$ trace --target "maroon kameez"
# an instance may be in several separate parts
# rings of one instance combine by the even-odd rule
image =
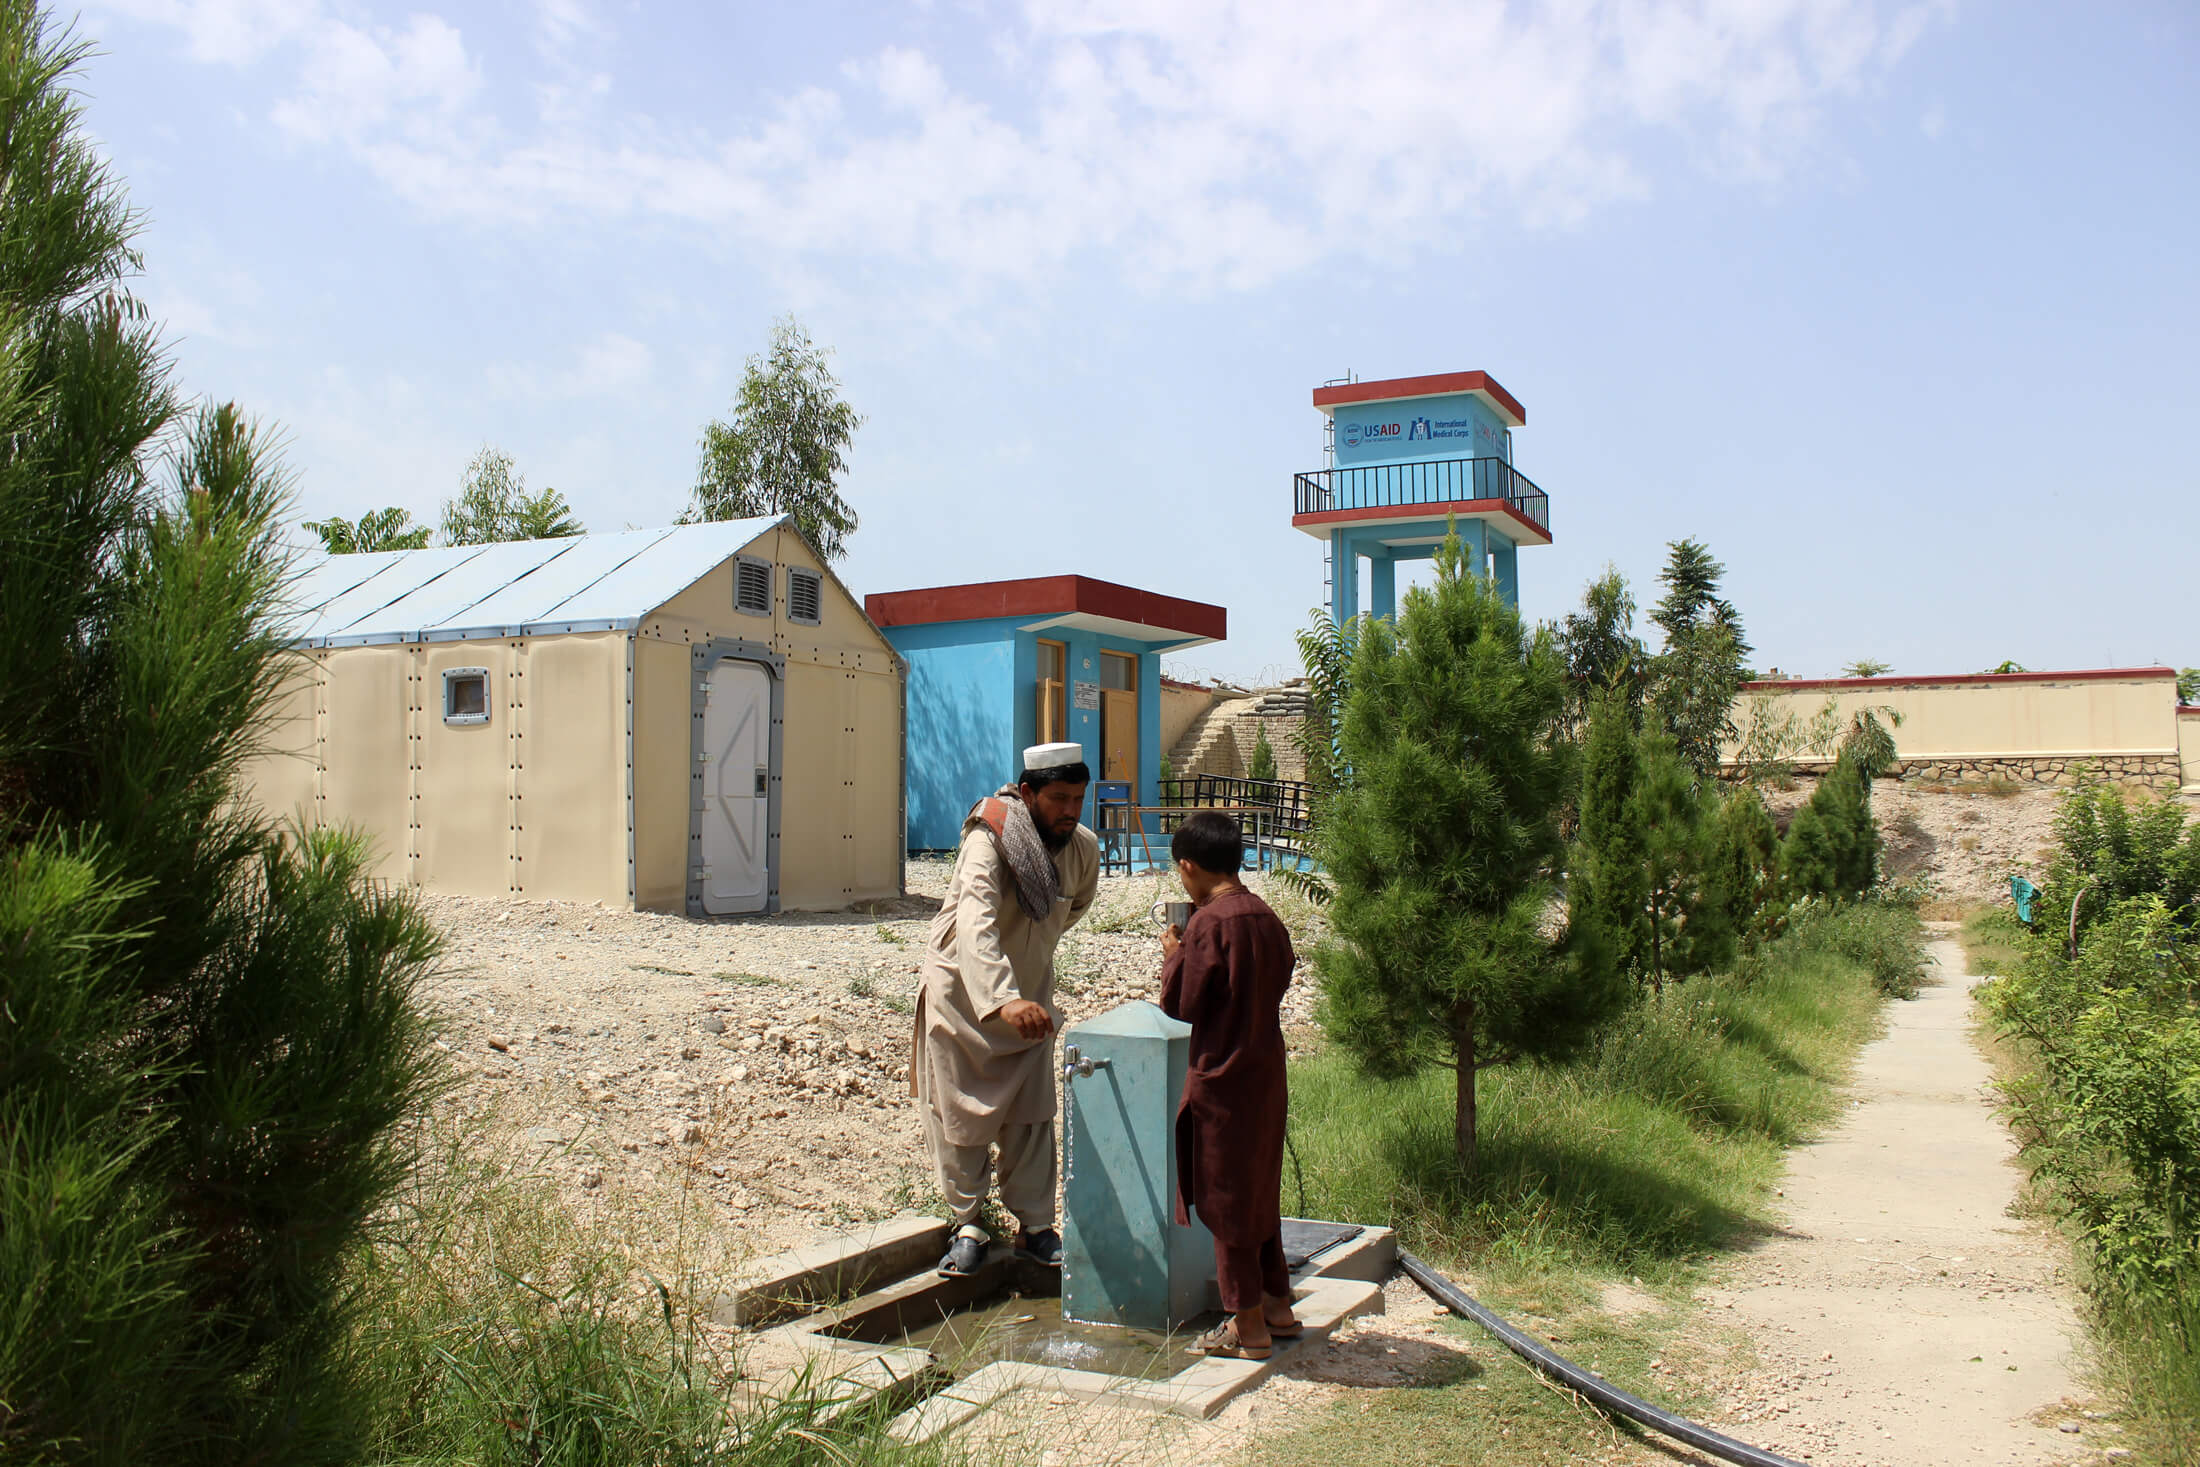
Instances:
[[[1176,1125],[1178,1156],[1177,1221],[1186,1222],[1191,1208],[1216,1238],[1225,1306],[1235,1311],[1258,1306],[1260,1291],[1283,1295],[1280,1237],[1280,1185],[1287,1107],[1286,1053],[1280,1025],[1280,1003],[1290,982],[1295,959],[1287,929],[1260,898],[1248,892],[1231,892],[1197,910],[1163,973],[1161,1006],[1169,1016],[1192,1024],[1189,1069]]]

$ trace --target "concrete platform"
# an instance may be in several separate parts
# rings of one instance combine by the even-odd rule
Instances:
[[[1306,1348],[1317,1347],[1345,1318],[1383,1311],[1382,1282],[1394,1268],[1398,1245],[1391,1229],[1287,1220],[1287,1253],[1293,1255],[1297,1308],[1307,1332],[1263,1361],[1202,1359],[1166,1377],[1150,1378],[997,1360],[956,1381],[929,1351],[892,1343],[909,1329],[1011,1291],[1038,1298],[1059,1291],[1059,1274],[1017,1259],[1005,1245],[996,1245],[975,1275],[943,1280],[932,1270],[946,1243],[947,1223],[912,1217],[860,1229],[755,1264],[721,1300],[715,1318],[757,1329],[747,1356],[768,1373],[756,1393],[766,1396],[799,1391],[861,1399],[892,1390],[923,1397],[895,1418],[896,1437],[915,1443],[954,1429],[1015,1391],[1032,1389],[1204,1419]]]

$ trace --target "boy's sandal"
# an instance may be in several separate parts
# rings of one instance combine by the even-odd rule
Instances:
[[[1197,1338],[1191,1347],[1194,1352],[1213,1358],[1259,1361],[1269,1359],[1273,1352],[1272,1346],[1249,1346],[1242,1343],[1236,1331],[1235,1320],[1227,1320]]]
[[[1289,1324],[1279,1325],[1271,1322],[1268,1327],[1272,1339],[1279,1341],[1291,1341],[1301,1339],[1304,1334],[1303,1322],[1295,1318]]]

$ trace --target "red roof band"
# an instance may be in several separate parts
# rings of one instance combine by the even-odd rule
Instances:
[[[1518,401],[1483,370],[1331,385],[1313,389],[1312,404],[1325,412],[1344,405],[1468,393],[1482,394],[1509,415],[1513,426],[1525,426],[1525,409]]]
[[[879,628],[1009,617],[1041,617],[1083,614],[1150,627],[1175,635],[1222,641],[1227,637],[1227,611],[1221,607],[1157,594],[1090,578],[1071,575],[880,593],[865,597],[865,611]]]

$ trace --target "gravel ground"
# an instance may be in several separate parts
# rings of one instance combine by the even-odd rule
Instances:
[[[910,863],[907,898],[853,912],[702,921],[583,905],[426,896],[426,913],[447,935],[446,974],[432,995],[460,1083],[444,1103],[451,1117],[536,1148],[580,1210],[636,1200],[608,1195],[675,1186],[714,1209],[736,1252],[767,1253],[813,1241],[821,1227],[928,1205],[934,1195],[908,1085],[914,994],[926,929],[944,893],[949,866],[938,860]],[[1154,878],[1106,878],[1094,907],[1057,954],[1065,1026],[1157,991],[1161,954],[1147,908],[1164,890]],[[1306,1025],[1313,993],[1301,980],[1287,1002],[1286,1024]]]

